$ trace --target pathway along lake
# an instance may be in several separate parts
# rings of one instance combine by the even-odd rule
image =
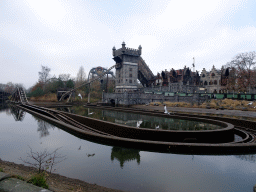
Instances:
[[[203,155],[190,155],[170,154],[142,151],[134,149],[127,149],[114,146],[108,146],[95,143],[78,138],[49,123],[16,108],[0,107],[0,158],[5,161],[10,161],[20,164],[24,163],[18,159],[21,158],[26,159],[29,149],[28,145],[35,151],[39,152],[44,150],[53,151],[58,148],[62,147],[58,152],[62,155],[67,155],[66,160],[57,165],[55,172],[65,176],[82,180],[91,183],[95,183],[102,186],[127,191],[137,191],[141,192],[146,191],[210,191],[214,192],[219,191],[252,191],[253,187],[256,183],[256,155],[231,155],[227,156]],[[125,115],[118,111],[118,116],[122,116],[128,119],[118,119],[118,117],[112,117],[113,112],[106,112],[110,115],[98,118],[113,119],[117,123],[125,123],[129,125],[136,126],[139,119],[130,119],[127,117],[132,115]],[[149,122],[139,122],[140,126],[152,125],[152,129],[159,123],[163,129],[170,129],[163,123],[165,119]],[[60,109],[84,115],[88,114],[88,109],[81,107],[73,107],[69,109]],[[97,109],[89,109],[89,115],[98,114]]]

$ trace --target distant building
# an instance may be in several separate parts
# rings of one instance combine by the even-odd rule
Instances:
[[[166,70],[161,72],[161,75],[159,72],[155,78],[154,86],[162,86],[164,87],[167,86],[169,87],[169,91],[174,92],[192,92],[196,91],[196,87],[198,87],[200,82],[200,77],[198,72],[192,72],[190,68],[187,68],[185,65],[184,69],[182,69],[174,70],[173,68],[169,71]]]
[[[205,89],[205,91],[209,93],[219,93],[221,89],[221,70],[217,70],[213,64],[213,66],[210,72],[207,72],[204,67],[200,75],[200,87],[206,88]]]

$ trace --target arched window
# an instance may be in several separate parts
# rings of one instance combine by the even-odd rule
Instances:
[[[212,73],[211,76],[215,76],[215,73]]]
[[[210,80],[209,85],[212,85],[214,83],[211,81]]]
[[[205,80],[204,85],[207,85],[207,81],[206,82]]]
[[[202,77],[205,77],[205,74],[203,74]]]
[[[214,84],[217,85],[217,80],[214,80]]]

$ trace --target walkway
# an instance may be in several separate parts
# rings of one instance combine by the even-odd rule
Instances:
[[[171,112],[182,112],[195,113],[212,114],[226,115],[233,116],[240,116],[245,117],[256,118],[256,112],[250,111],[232,110],[226,110],[228,109],[220,110],[213,109],[197,108],[193,108],[175,107],[167,107],[168,111]],[[135,105],[131,107],[133,108],[146,109],[163,111],[164,113],[164,106],[153,106],[139,105]]]

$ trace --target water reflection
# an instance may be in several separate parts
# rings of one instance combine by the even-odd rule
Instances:
[[[176,119],[160,117],[144,115],[140,114],[131,113],[116,111],[106,110],[91,108],[85,108],[82,106],[73,106],[70,110],[71,112],[76,114],[106,121],[113,122],[119,124],[123,124],[129,126],[143,128],[159,129],[170,130],[180,130],[184,131],[199,130],[211,130],[223,128],[220,126],[202,122],[183,120],[185,119]]]
[[[25,117],[26,112],[20,108],[19,108],[15,106],[10,106],[10,112],[13,116],[16,122],[17,121],[23,121]]]
[[[140,152],[139,150],[123,148],[119,147],[113,147],[111,153],[111,161],[113,161],[115,159],[119,161],[120,163],[120,167],[123,168],[125,162],[136,160],[138,165],[140,164],[140,156],[139,152]]]
[[[58,108],[55,109],[61,111],[72,113],[73,113],[73,110],[69,107],[60,107]]]
[[[235,157],[240,159],[243,160],[253,163],[255,163],[256,161],[256,155],[254,154],[250,154],[252,155],[236,155]]]
[[[56,127],[53,125],[37,117],[33,116],[34,118],[37,122],[38,127],[37,130],[40,134],[40,138],[45,137],[49,135],[50,135],[49,129],[53,129],[53,131]]]
[[[0,102],[0,112],[8,110],[9,107],[8,106],[5,102]]]

